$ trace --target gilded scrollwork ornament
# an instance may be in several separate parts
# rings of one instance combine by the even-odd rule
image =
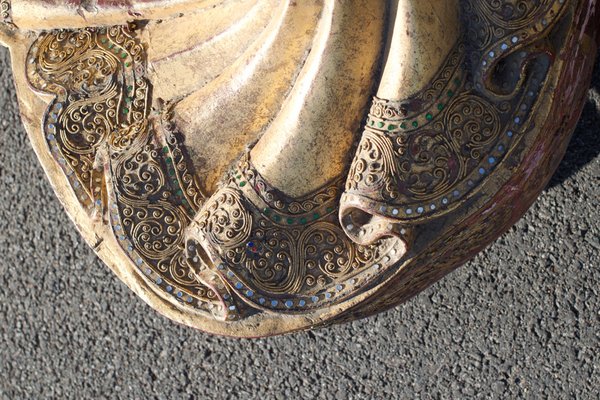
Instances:
[[[131,1],[128,6],[99,1],[92,12],[66,1],[27,0],[12,3],[0,0],[0,42],[10,46],[23,121],[56,193],[87,242],[129,287],[159,312],[179,322],[216,334],[250,337],[279,334],[360,318],[401,303],[465,262],[512,225],[533,202],[559,162],[582,107],[597,45],[598,5],[594,0],[446,0],[342,1],[294,2],[286,0],[213,2],[186,0],[171,4],[163,0]],[[34,10],[45,10],[43,20],[31,18]]]

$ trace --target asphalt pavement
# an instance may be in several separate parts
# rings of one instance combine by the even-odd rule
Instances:
[[[20,122],[6,50],[0,49],[0,399],[110,399],[369,399],[562,398],[600,399],[600,64],[597,68],[585,109],[566,156],[547,189],[520,222],[475,259],[402,306],[370,318],[317,331],[259,340],[238,340],[215,337],[176,324],[157,314],[140,300],[105,267],[82,240],[52,192]]]

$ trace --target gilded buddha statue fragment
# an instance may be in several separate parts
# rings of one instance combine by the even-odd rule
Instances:
[[[21,114],[33,146],[58,197],[86,241],[121,280],[156,310],[174,320],[214,334],[250,337],[280,334],[364,317],[399,304],[461,265],[509,228],[531,205],[559,163],[582,108],[598,43],[599,6],[595,0],[488,0],[385,1],[197,0],[95,1],[1,0],[0,5],[0,41],[10,49]]]

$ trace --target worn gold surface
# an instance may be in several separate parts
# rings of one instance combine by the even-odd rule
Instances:
[[[10,47],[22,117],[35,150],[57,194],[87,242],[127,285],[159,312],[175,320],[209,332],[233,336],[260,336],[278,334],[361,317],[398,304],[460,265],[514,223],[535,198],[557,165],[580,111],[595,52],[596,2],[587,0],[502,1],[460,0],[444,1],[305,1],[277,0],[85,2],[0,1],[0,39]]]

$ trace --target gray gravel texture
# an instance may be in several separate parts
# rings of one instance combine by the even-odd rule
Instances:
[[[585,110],[565,158],[552,181],[525,217],[511,230],[468,264],[400,307],[374,317],[341,326],[262,340],[236,340],[210,336],[166,320],[142,302],[102,264],[79,236],[53,194],[20,123],[6,50],[0,51],[0,333],[0,398],[17,399],[75,398],[172,399],[278,399],[507,398],[600,399],[600,269],[599,212],[600,186],[600,62]]]

